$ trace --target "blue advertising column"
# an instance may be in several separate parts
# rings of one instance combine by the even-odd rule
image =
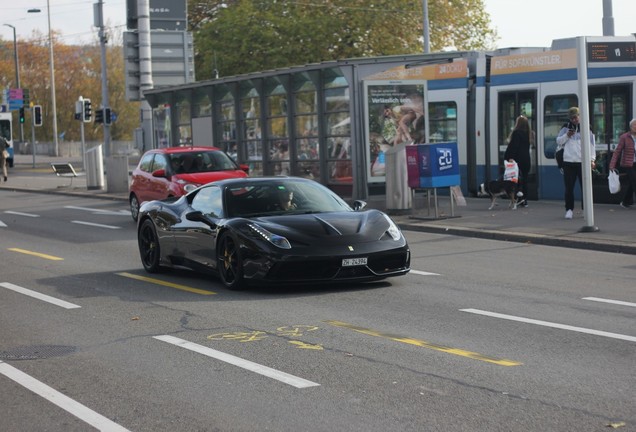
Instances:
[[[458,151],[456,142],[444,142],[446,143],[426,144],[422,144],[407,146],[407,167],[409,188],[430,188],[447,187],[460,185],[460,177]]]
[[[437,218],[437,200],[436,189],[442,187],[448,187],[460,185],[461,181],[460,175],[458,151],[456,142],[443,142],[445,143],[411,145],[406,147],[407,162],[408,184],[410,188],[417,189],[435,189],[435,209]],[[451,197],[452,204],[452,193],[448,192]]]

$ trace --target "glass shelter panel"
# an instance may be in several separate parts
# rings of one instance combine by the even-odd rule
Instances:
[[[268,135],[267,143],[269,151],[268,166],[267,172],[276,175],[292,175],[290,160],[289,133],[287,110],[287,94],[283,86],[279,84],[272,89],[266,100],[267,124]]]
[[[324,103],[325,129],[328,152],[327,156],[328,182],[338,184],[352,184],[353,180],[352,173],[351,150],[351,129],[349,85],[338,68],[325,70],[323,85],[325,97]]]
[[[234,160],[238,161],[237,137],[235,115],[235,101],[230,91],[228,92],[216,102],[217,110],[218,114],[217,119],[217,129],[220,135],[220,140],[219,147],[230,155]]]
[[[261,114],[260,98],[256,89],[251,89],[245,97],[241,99],[241,103],[243,127],[244,134],[242,142],[245,149],[245,153],[248,155],[248,162],[250,170],[250,174],[254,176],[263,176],[262,128],[260,122]]]
[[[294,174],[302,177],[320,179],[321,174],[318,107],[318,93],[313,82],[309,78],[305,73],[297,77],[295,81],[296,86],[296,90],[293,95],[295,114],[295,134],[294,138],[295,154],[294,164],[295,168]]]

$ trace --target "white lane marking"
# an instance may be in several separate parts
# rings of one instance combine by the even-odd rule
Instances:
[[[101,431],[118,432],[129,431],[127,429],[72,399],[23,372],[0,360],[0,373],[38,395],[68,412],[76,417]]]
[[[624,340],[634,342],[636,342],[636,337],[632,336],[614,333],[591,329],[579,327],[544,321],[520,317],[492,312],[475,309],[460,309],[460,311],[487,316],[532,324],[561,329],[611,338]]]
[[[72,223],[84,225],[96,227],[111,229],[121,229],[121,227],[101,224],[88,222],[74,220],[70,222]]]
[[[0,287],[1,286],[5,288],[49,303],[68,309],[82,308],[81,306],[70,303],[44,294],[21,287],[8,282],[4,282],[0,283]]]
[[[22,216],[30,217],[35,218],[40,217],[39,215],[27,213],[12,211],[5,211],[4,213],[17,215]]]
[[[585,300],[589,300],[592,301],[608,303],[612,304],[628,306],[632,307],[636,307],[636,303],[627,302],[623,301],[607,299],[600,298],[594,297],[586,297],[581,299]]]
[[[64,206],[64,208],[91,212],[95,214],[109,215],[130,216],[130,211],[128,210],[121,210],[115,211],[105,210],[90,208],[74,206]]]
[[[409,273],[413,273],[414,274],[426,276],[431,275],[438,275],[440,274],[428,272],[416,270],[411,269]]]
[[[7,225],[1,221],[0,222],[0,227],[7,227]]]
[[[280,371],[225,353],[193,343],[186,341],[182,339],[167,335],[153,336],[153,338],[208,356],[239,367],[276,380],[298,388],[304,388],[320,386],[320,384]]]

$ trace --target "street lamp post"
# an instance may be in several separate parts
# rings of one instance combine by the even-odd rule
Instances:
[[[18,50],[16,34],[16,29],[14,25],[8,24],[3,24],[11,28],[13,32],[14,52],[15,73],[16,79],[16,88],[21,88],[19,69]],[[20,142],[23,143],[24,141],[24,137],[23,124],[20,124]]]
[[[51,30],[50,9],[50,1],[48,0],[47,1],[48,34],[49,42],[50,68],[51,93],[53,120],[53,135],[55,152],[55,156],[59,156],[59,148],[57,128],[57,117],[56,102],[55,79],[54,59],[53,50],[53,43]],[[27,13],[38,13],[42,11],[39,9],[29,9]]]

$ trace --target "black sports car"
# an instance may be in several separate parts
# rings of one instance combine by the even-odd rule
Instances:
[[[138,221],[138,245],[143,266],[150,274],[174,265],[215,272],[229,289],[240,289],[247,283],[263,283],[267,284],[321,282],[371,281],[406,274],[410,269],[410,251],[406,240],[397,226],[386,214],[378,210],[363,210],[365,203],[357,200],[352,207],[329,189],[312,180],[290,177],[229,179],[207,184],[174,201],[150,201],[141,206]]]

